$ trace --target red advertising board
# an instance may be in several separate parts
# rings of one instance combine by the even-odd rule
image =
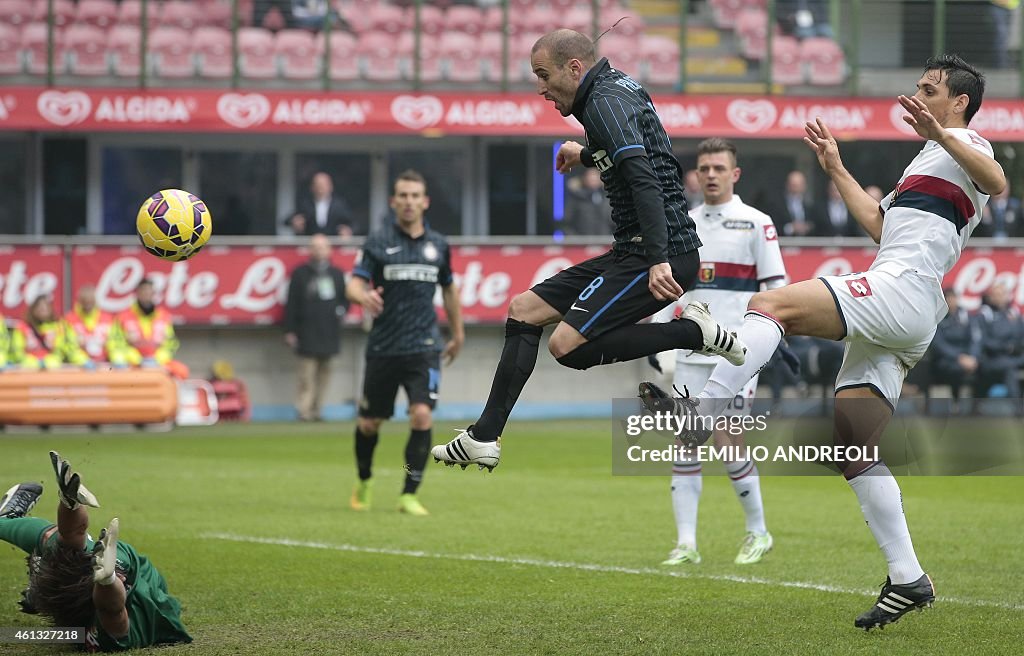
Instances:
[[[53,297],[57,314],[63,312],[64,266],[64,248],[59,246],[23,245],[16,246],[0,245],[0,313],[5,317],[24,318],[27,305],[38,296],[49,295]]]
[[[99,306],[114,313],[130,305],[135,287],[144,275],[154,280],[159,300],[179,323],[202,325],[254,325],[280,322],[290,271],[308,256],[302,248],[286,246],[263,247],[247,246],[209,247],[192,260],[176,263],[161,261],[135,246],[0,246],[0,294],[4,315],[22,317],[26,301],[42,293],[62,292],[66,283],[72,295],[84,284],[95,284]],[[514,295],[571,264],[603,252],[598,246],[453,246],[454,270],[467,323],[504,323],[508,303]],[[965,307],[976,308],[982,293],[998,280],[1010,285],[1016,305],[1024,310],[1024,249],[1012,248],[970,248],[944,282],[962,292]],[[783,247],[790,278],[794,281],[867,269],[874,256],[875,248]],[[346,271],[351,271],[356,248],[336,249],[335,262]],[[63,278],[64,256],[69,258],[70,280]],[[440,293],[434,298],[440,309]],[[59,304],[62,293],[54,294]]]
[[[450,134],[570,137],[582,135],[582,128],[573,117],[563,118],[545,99],[530,93],[460,93],[233,91],[205,89],[136,89],[0,87],[0,130],[30,130],[253,133],[270,132],[336,134]],[[821,116],[840,139],[915,140],[920,139],[902,119],[905,113],[894,98],[815,98],[784,96],[695,96],[660,94],[654,97],[658,113],[670,136],[700,138],[710,135],[734,138],[803,138],[805,122]],[[1017,100],[988,99],[970,125],[990,141],[1024,141],[1024,105]]]

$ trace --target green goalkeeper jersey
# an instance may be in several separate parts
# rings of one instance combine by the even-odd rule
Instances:
[[[125,576],[126,606],[129,618],[129,634],[119,640],[107,634],[97,620],[92,627],[87,627],[86,646],[87,651],[117,651],[171,643],[187,643],[192,641],[181,620],[181,607],[179,601],[168,593],[166,581],[145,555],[138,553],[130,544],[119,541],[117,545],[117,556],[116,571]],[[54,548],[58,540],[56,532],[47,540],[46,548]],[[86,550],[91,551],[95,541],[87,540]]]

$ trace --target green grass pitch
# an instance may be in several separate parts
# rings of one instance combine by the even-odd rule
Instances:
[[[354,479],[351,424],[233,426],[177,430],[168,434],[41,434],[0,436],[0,487],[24,480],[42,481],[48,488],[34,515],[53,518],[56,502],[47,449],[57,449],[72,462],[104,506],[92,513],[94,532],[114,516],[121,517],[121,536],[153,559],[184,606],[184,619],[196,643],[162,650],[160,654],[753,654],[1019,654],[1024,618],[1024,477],[902,477],[903,500],[921,561],[934,580],[940,598],[932,610],[912,614],[883,631],[855,631],[852,619],[870,606],[885,575],[885,563],[862,519],[854,494],[839,477],[762,478],[767,520],[777,544],[761,564],[743,567],[731,564],[743,534],[742,514],[726,476],[705,476],[698,535],[703,564],[671,571],[658,565],[673,545],[675,532],[666,477],[612,477],[609,422],[512,422],[505,438],[502,463],[493,474],[429,464],[421,495],[432,516],[414,519],[395,512],[407,426],[397,421],[385,424],[376,460],[374,509],[367,514],[349,511],[348,500]],[[40,627],[40,619],[17,613],[16,601],[26,579],[22,554],[5,544],[0,549],[0,626]],[[0,654],[54,654],[71,647],[4,645]],[[435,443],[447,439],[451,425],[435,427]]]

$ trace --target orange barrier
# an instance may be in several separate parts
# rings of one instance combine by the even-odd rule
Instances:
[[[133,424],[163,423],[174,419],[177,406],[177,390],[173,379],[163,370],[126,370],[98,371],[61,370],[57,371],[27,372],[13,371],[0,374],[0,425]]]

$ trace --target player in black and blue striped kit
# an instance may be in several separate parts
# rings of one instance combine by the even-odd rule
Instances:
[[[586,129],[586,146],[571,141],[562,145],[556,157],[556,168],[564,174],[577,164],[599,168],[610,201],[615,228],[613,248],[607,253],[567,269],[515,297],[509,307],[505,343],[485,408],[477,422],[446,445],[434,446],[431,455],[449,465],[477,464],[492,470],[500,458],[500,437],[511,411],[535,365],[542,326],[558,323],[549,341],[549,350],[562,365],[581,370],[597,365],[634,359],[669,349],[683,348],[725,357],[735,364],[743,363],[745,347],[712,319],[705,306],[691,303],[677,321],[660,324],[636,324],[681,296],[694,282],[699,264],[699,241],[683,195],[682,172],[649,94],[637,82],[609,65],[607,59],[596,60],[593,41],[576,31],[561,29],[542,36],[532,48],[532,65],[539,94],[552,101],[563,116],[575,116]]]
[[[369,235],[364,244],[346,289],[346,296],[373,316],[374,321],[366,349],[366,367],[355,435],[355,450],[359,479],[349,505],[355,510],[368,510],[371,504],[372,462],[381,423],[392,416],[398,387],[404,387],[409,403],[410,433],[405,452],[406,477],[398,509],[415,517],[429,514],[416,496],[431,445],[432,415],[439,394],[441,358],[449,362],[456,357],[464,340],[464,330],[456,285],[453,280],[449,245],[445,237],[425,224],[424,213],[429,206],[425,179],[417,171],[407,170],[397,177],[390,203],[397,219]],[[438,285],[442,291],[442,298],[451,330],[451,339],[446,342],[441,338],[433,299]]]

